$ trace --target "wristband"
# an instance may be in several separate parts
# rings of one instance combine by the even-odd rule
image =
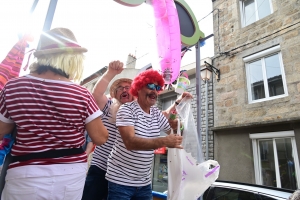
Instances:
[[[179,103],[175,101],[175,104],[178,105],[179,105]]]

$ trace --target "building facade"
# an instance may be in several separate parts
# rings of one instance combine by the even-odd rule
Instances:
[[[300,0],[213,0],[215,53],[213,60],[213,65],[221,70],[221,80],[214,85],[213,93],[214,99],[214,127],[210,129],[214,132],[214,159],[220,163],[221,169],[219,179],[258,184],[293,189],[299,188],[300,176],[299,160],[300,150],[300,26]]]

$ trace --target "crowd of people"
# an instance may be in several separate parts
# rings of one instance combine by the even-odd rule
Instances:
[[[173,105],[164,111],[160,111],[155,105],[159,94],[164,88],[164,80],[160,73],[154,70],[147,70],[139,74],[133,79],[122,78],[114,81],[109,88],[108,86],[115,76],[123,72],[124,66],[121,61],[113,61],[109,63],[108,70],[102,75],[91,93],[85,88],[76,84],[82,78],[84,54],[88,50],[80,46],[71,30],[64,28],[56,28],[41,34],[40,43],[34,54],[36,61],[29,66],[30,74],[10,80],[0,92],[0,140],[6,134],[11,133],[15,127],[17,131],[15,142],[11,150],[12,160],[6,173],[4,188],[0,199],[68,199],[73,200],[80,199],[139,200],[152,200],[151,177],[151,169],[155,149],[163,147],[174,148],[181,148],[182,137],[172,133],[171,128],[176,132],[179,121],[168,118],[171,113],[184,97],[192,98],[191,94],[186,92],[179,96]],[[90,168],[87,164],[88,155],[94,150]],[[167,137],[159,137],[161,131],[167,133]],[[104,93],[108,89],[110,93],[109,97]]]

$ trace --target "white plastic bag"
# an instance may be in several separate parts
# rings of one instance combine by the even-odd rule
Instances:
[[[177,112],[183,120],[185,127],[183,138],[183,145],[184,149],[168,148],[168,200],[194,200],[198,199],[213,182],[218,178],[220,167],[217,161],[211,160],[205,161],[199,163],[194,157],[201,161],[203,160],[202,152],[200,146],[194,121],[191,110],[191,101],[184,99],[182,101],[178,106]],[[180,135],[180,130],[176,133]],[[192,144],[194,148],[189,148]],[[195,151],[195,145],[198,146]],[[186,148],[189,149],[187,153]],[[215,166],[212,169],[211,166]]]

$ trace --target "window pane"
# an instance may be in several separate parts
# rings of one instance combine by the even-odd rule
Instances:
[[[263,78],[261,61],[259,60],[248,64],[250,75],[249,73],[250,78],[251,90],[252,96],[252,100],[255,100],[265,98],[265,94],[264,83]]]
[[[293,190],[297,189],[297,181],[296,183],[294,160],[292,152],[292,148],[291,139],[289,138],[284,138],[282,139],[275,139],[276,143],[278,160],[279,164],[279,170],[281,183],[281,187],[284,188],[293,189]]]
[[[279,95],[284,94],[284,91],[282,77],[280,66],[279,55],[277,54],[265,58],[265,62],[267,78],[269,90],[269,95],[270,97]]]
[[[259,140],[260,154],[261,167],[262,183],[263,185],[272,186],[276,187],[277,185],[276,181],[275,166],[274,157],[273,140],[261,140],[260,142]]]
[[[230,189],[224,188],[219,188],[217,187],[213,189],[214,193],[212,199],[216,199],[221,200],[225,199],[232,200],[256,200],[255,195],[253,193],[249,192],[247,192],[239,190]]]
[[[257,0],[257,4],[258,10],[259,19],[261,19],[271,14],[270,3],[270,1],[268,0]]]
[[[245,1],[244,2],[244,12],[245,26],[246,26],[256,21],[256,17],[255,8],[254,0],[247,0]]]

